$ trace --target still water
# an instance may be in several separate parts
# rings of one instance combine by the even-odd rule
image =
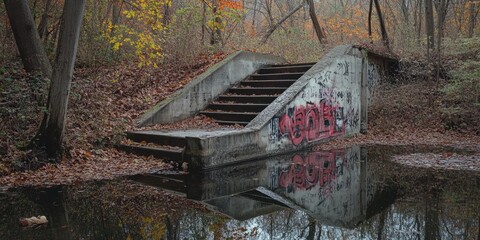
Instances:
[[[433,153],[451,152],[456,150],[425,147],[395,147],[379,146],[357,147],[324,151],[305,151],[211,170],[206,172],[184,175],[164,173],[136,176],[112,181],[92,182],[74,186],[63,186],[45,189],[20,188],[0,193],[0,239],[480,239],[480,173],[472,172],[409,167],[388,161],[393,155],[423,152]],[[44,227],[33,229],[24,229],[19,224],[19,218],[45,215],[50,222]]]

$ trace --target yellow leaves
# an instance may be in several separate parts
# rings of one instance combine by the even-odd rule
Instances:
[[[130,10],[128,11],[123,11],[122,14],[125,15],[126,18],[130,19],[134,18],[136,14],[134,10]]]
[[[149,66],[158,67],[158,62],[163,58],[160,34],[167,29],[163,24],[163,14],[165,6],[171,6],[172,0],[138,0],[132,2],[128,9],[122,11],[122,15],[129,20],[122,24],[118,25],[114,25],[110,22],[106,22],[106,28],[104,34],[111,44],[114,51],[118,51],[123,48],[127,53],[130,52],[137,58],[140,67]]]

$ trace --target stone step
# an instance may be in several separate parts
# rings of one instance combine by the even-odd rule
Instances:
[[[228,92],[229,93],[241,95],[269,95],[280,94],[284,92],[287,88],[285,87],[235,87],[229,89]]]
[[[249,124],[249,122],[235,121],[227,121],[215,120],[215,122],[221,125],[236,125],[245,126]]]
[[[257,74],[261,74],[280,73],[288,73],[301,72],[305,72],[309,70],[312,66],[313,65],[289,65],[287,66],[275,66],[263,68],[257,70]]]
[[[268,106],[270,104],[260,104],[240,103],[227,103],[215,102],[209,105],[208,105],[207,109],[216,110],[226,111],[235,112],[260,112]]]
[[[281,73],[263,74],[254,74],[250,75],[249,80],[267,80],[286,79],[297,79],[301,77],[304,73],[305,72],[297,72],[293,73]]]
[[[160,145],[164,145],[180,147],[185,147],[186,143],[186,139],[182,137],[163,135],[162,132],[154,131],[128,131],[130,132],[126,132],[127,138],[135,142],[143,142],[154,143]]]
[[[215,120],[225,121],[244,122],[249,122],[258,115],[258,112],[247,113],[245,112],[225,112],[205,111],[201,111],[200,114],[202,114]]]
[[[245,80],[240,82],[240,86],[263,87],[288,87],[292,85],[296,80],[294,79],[281,79],[279,80]]]
[[[268,65],[265,67],[286,67],[303,66],[310,66],[310,67],[316,64],[316,62],[313,62],[309,63],[304,63],[288,64],[282,64]]]
[[[279,94],[273,95],[256,95],[252,96],[246,95],[236,95],[230,94],[232,95],[220,95],[217,101],[224,102],[246,103],[252,103],[269,104],[275,100],[278,96],[281,96]]]
[[[161,145],[153,146],[146,146],[126,144],[120,144],[118,147],[122,150],[131,153],[144,156],[152,156],[156,158],[160,158],[166,160],[174,161],[179,163],[183,163],[183,154],[184,148],[176,148],[165,146],[159,146]]]

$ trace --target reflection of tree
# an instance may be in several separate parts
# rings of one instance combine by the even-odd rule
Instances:
[[[439,230],[440,232],[439,223],[439,197],[437,192],[435,190],[435,192],[426,196],[425,205],[426,203],[425,214],[425,238],[426,240],[430,240],[439,239],[440,235]]]

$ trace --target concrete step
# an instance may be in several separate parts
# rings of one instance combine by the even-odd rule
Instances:
[[[228,92],[229,93],[241,95],[267,95],[280,94],[284,92],[287,88],[285,87],[235,87],[229,89]]]
[[[277,66],[262,68],[258,70],[257,69],[257,74],[261,74],[280,73],[288,73],[301,72],[305,72],[309,70],[312,66],[312,65],[290,65],[286,66]]]
[[[184,162],[183,161],[183,154],[184,148],[174,148],[166,146],[159,146],[161,145],[153,146],[146,146],[126,144],[120,144],[118,147],[122,150],[131,153],[144,156],[151,156],[180,163]]]
[[[215,120],[215,122],[221,125],[236,125],[245,126],[249,124],[249,122],[235,121],[227,121]]]
[[[259,104],[239,103],[227,103],[215,102],[209,105],[208,105],[207,109],[217,110],[235,112],[260,112],[264,110],[269,104]]]
[[[220,95],[217,101],[224,102],[246,103],[252,103],[269,104],[275,100],[281,94],[271,95],[257,95],[253,96],[245,95],[235,95],[231,94],[233,95]]]
[[[225,121],[244,122],[249,122],[258,115],[258,112],[247,113],[245,112],[225,112],[205,111],[201,111],[200,114],[202,114],[215,120]]]
[[[130,132],[126,132],[127,138],[135,142],[143,142],[154,143],[160,145],[164,145],[180,147],[185,147],[186,143],[186,139],[182,137],[171,136],[165,135],[157,131],[128,131]]]
[[[240,86],[262,87],[288,87],[292,85],[296,80],[294,79],[282,79],[278,80],[245,80],[241,82],[240,81]]]
[[[312,66],[316,64],[316,62],[312,62],[310,63],[304,63],[288,64],[282,64],[268,65],[265,67],[286,67],[303,66]]]
[[[267,80],[286,79],[297,79],[301,77],[304,73],[305,72],[297,72],[293,73],[281,73],[263,74],[254,74],[250,75],[249,80]]]

